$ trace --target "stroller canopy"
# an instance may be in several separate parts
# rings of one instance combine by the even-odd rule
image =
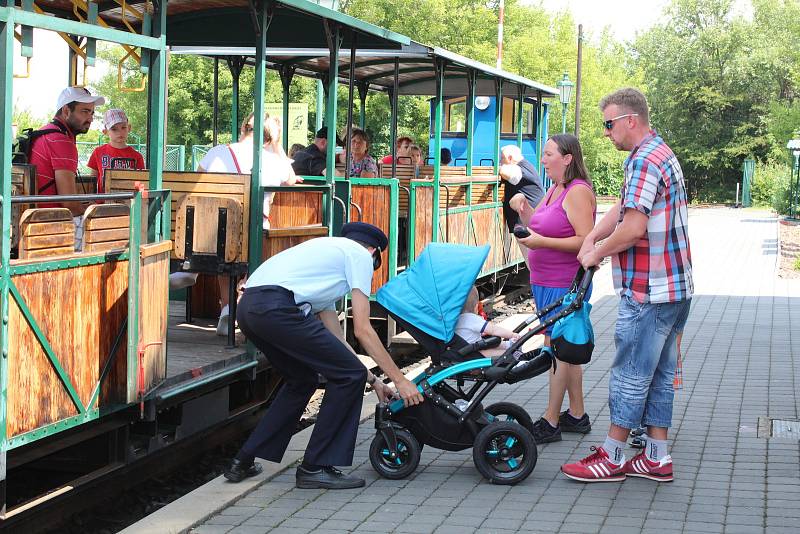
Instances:
[[[430,243],[422,252],[416,262],[408,269],[379,289],[377,293],[377,301],[390,312],[435,338],[448,342],[453,338],[455,326],[469,292],[487,257],[490,249],[489,245],[478,247],[440,243]]]

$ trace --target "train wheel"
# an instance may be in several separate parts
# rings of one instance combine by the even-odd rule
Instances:
[[[404,429],[395,429],[397,445],[396,456],[392,457],[386,441],[379,431],[374,438],[370,447],[369,456],[372,466],[382,477],[390,479],[402,479],[413,473],[419,464],[421,453],[421,448],[415,437],[408,431]]]
[[[478,472],[492,483],[502,485],[514,485],[526,479],[535,467],[538,455],[534,439],[530,432],[521,425],[515,422],[503,421],[495,421],[483,428],[479,433],[473,445],[473,459]]]
[[[495,421],[503,421],[516,422],[523,426],[533,435],[533,423],[532,419],[525,409],[516,404],[508,402],[499,402],[490,405],[485,408],[485,412],[493,416]]]

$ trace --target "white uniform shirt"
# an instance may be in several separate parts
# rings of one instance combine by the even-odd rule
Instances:
[[[221,173],[238,173],[248,174],[252,173],[253,151],[252,145],[249,141],[244,143],[233,143],[229,145],[219,145],[211,148],[201,161],[200,166],[208,172]],[[290,159],[265,148],[262,152],[262,170],[260,180],[262,186],[278,186],[289,181],[293,172]],[[263,206],[264,228],[269,229],[268,219],[273,193],[265,193]],[[236,161],[232,158],[231,149],[236,157]]]
[[[323,237],[310,240],[283,251],[269,259],[256,269],[244,287],[251,288],[268,285],[279,286],[294,292],[296,304],[307,302],[312,306],[313,313],[335,308],[335,302],[354,289],[358,289],[368,296],[370,295],[373,270],[373,260],[366,248],[350,239],[338,237]]]

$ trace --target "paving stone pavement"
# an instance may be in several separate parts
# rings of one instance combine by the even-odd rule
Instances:
[[[540,446],[537,467],[527,480],[514,487],[489,485],[473,466],[471,451],[447,452],[425,447],[419,469],[405,481],[381,480],[369,465],[368,450],[374,431],[371,419],[360,425],[353,471],[367,480],[366,488],[345,491],[295,490],[293,468],[285,471],[193,530],[197,534],[380,532],[416,533],[525,532],[605,533],[661,532],[754,533],[797,532],[800,518],[800,446],[797,440],[759,437],[756,430],[759,416],[798,420],[800,368],[800,282],[779,279],[776,274],[777,221],[767,213],[750,210],[698,209],[690,213],[690,230],[697,289],[683,341],[684,363],[684,388],[676,394],[670,445],[675,464],[675,482],[661,484],[643,479],[629,479],[621,483],[585,484],[567,480],[559,471],[561,464],[586,456],[590,445],[602,443],[609,421],[607,394],[609,367],[614,354],[613,335],[618,300],[611,287],[608,265],[596,275],[592,316],[597,343],[592,362],[585,367],[584,385],[587,411],[592,418],[593,430],[589,435],[564,434],[564,441]],[[523,405],[535,419],[545,408],[547,396],[546,376],[518,384],[498,387],[486,402],[506,400]]]

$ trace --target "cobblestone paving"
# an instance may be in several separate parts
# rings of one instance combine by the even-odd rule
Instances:
[[[690,221],[697,289],[684,338],[684,389],[677,393],[670,442],[675,465],[675,482],[662,485],[645,479],[590,485],[570,481],[558,472],[561,465],[587,455],[589,445],[602,443],[609,423],[607,392],[617,300],[612,293],[608,266],[597,275],[592,315],[597,343],[592,362],[585,369],[586,410],[592,418],[593,430],[588,436],[564,434],[564,441],[539,447],[538,466],[526,481],[514,487],[489,485],[472,465],[471,451],[452,453],[425,447],[419,469],[405,481],[380,480],[368,462],[368,447],[374,433],[371,420],[361,424],[353,471],[367,479],[367,488],[345,491],[295,490],[293,469],[284,472],[194,530],[197,534],[278,532],[282,533],[387,532],[411,533],[532,532],[598,533],[679,532],[723,533],[796,532],[800,523],[800,446],[796,440],[757,437],[757,423],[760,416],[798,420],[797,384],[800,378],[800,282],[776,278],[777,221],[764,212],[721,210],[692,210]],[[547,395],[547,378],[539,377],[521,384],[498,387],[488,401],[510,400],[524,406],[535,419],[544,411]]]

